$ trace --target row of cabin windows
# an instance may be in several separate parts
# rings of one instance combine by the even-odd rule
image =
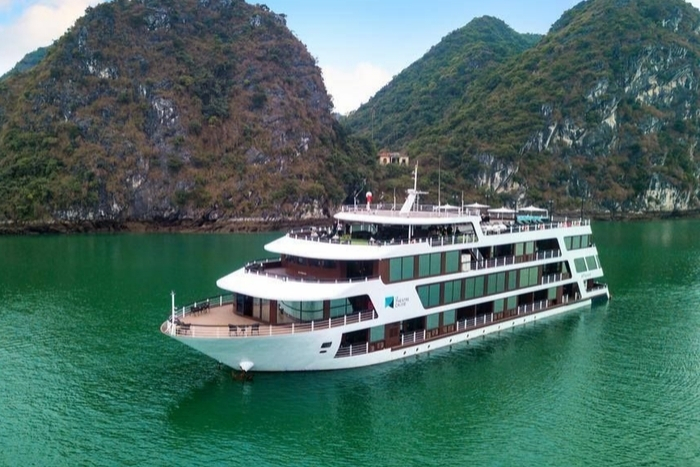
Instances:
[[[420,255],[418,256],[417,275],[415,269],[415,261],[413,256],[395,258],[389,259],[389,281],[390,283],[418,278],[428,277],[459,272],[460,268],[460,251],[450,251],[443,253],[435,253]],[[515,255],[518,256],[533,254],[535,251],[535,241],[515,243]],[[443,257],[444,259],[444,272],[443,269]]]
[[[443,320],[442,325],[446,326],[454,324],[456,321],[456,312],[453,308],[452,310],[447,310],[441,313],[434,313],[426,316],[425,329],[429,331],[440,327],[440,316],[442,315]],[[385,325],[370,327],[369,340],[372,343],[385,340]]]
[[[451,251],[443,253],[437,253],[418,255],[417,276],[415,270],[415,263],[414,256],[389,259],[389,282],[394,282],[413,279],[417,277],[427,277],[439,275],[443,273],[443,256],[444,258],[444,273],[455,273],[459,271],[460,251]]]
[[[590,247],[592,244],[592,235],[579,235],[577,236],[568,236],[564,238],[565,242],[566,249],[570,251]]]
[[[436,329],[440,326],[440,317],[442,314],[442,325],[447,326],[455,324],[456,320],[456,309],[451,309],[440,313],[434,313],[426,316],[426,320],[425,329],[428,331]],[[500,313],[506,310],[516,310],[518,302],[518,296],[512,296],[510,297],[494,300],[493,305],[493,313]],[[385,339],[385,325],[370,327],[369,342],[374,343]],[[557,296],[557,286],[547,288],[547,296],[548,300],[556,300]]]
[[[313,267],[329,269],[335,269],[337,265],[336,261],[332,260],[317,259],[311,258],[307,258],[295,256],[287,255],[285,258],[288,263],[297,264],[299,265]]]
[[[600,268],[600,264],[598,256],[589,256],[584,258],[585,257],[576,258],[574,261],[575,268],[577,273],[580,273],[595,270]]]
[[[498,294],[507,291],[539,285],[539,268],[536,266],[527,268],[490,274],[469,278],[424,285],[415,288],[424,307],[428,308],[462,301],[489,295]],[[565,270],[563,263],[561,267]]]

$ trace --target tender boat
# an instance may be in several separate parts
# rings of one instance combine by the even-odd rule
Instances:
[[[531,206],[520,212],[507,209],[488,209],[488,205],[446,206],[421,206],[415,180],[402,207],[375,205],[348,206],[336,213],[333,227],[310,227],[292,231],[264,247],[278,257],[251,262],[216,282],[227,294],[178,308],[173,294],[170,317],[161,325],[162,332],[228,366],[245,371],[297,371],[342,369],[377,364],[420,354],[535,321],[610,299],[588,219],[551,219],[546,210]]]

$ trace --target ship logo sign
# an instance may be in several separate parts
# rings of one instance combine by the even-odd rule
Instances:
[[[385,308],[392,308],[392,309],[404,307],[408,304],[409,298],[407,297],[401,297],[391,296],[389,297],[385,297]]]

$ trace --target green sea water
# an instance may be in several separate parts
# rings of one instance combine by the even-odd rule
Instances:
[[[277,234],[238,235],[142,234],[18,237],[0,237],[0,465],[19,466],[132,465],[136,466],[249,465],[349,466],[480,465],[583,466],[700,465],[700,221],[593,224],[594,236],[613,298],[608,304],[569,313],[477,341],[398,362],[354,370],[300,374],[257,374],[252,382],[238,382],[216,362],[160,334],[159,326],[168,314],[172,289],[180,305],[218,293],[214,281],[249,260],[265,256],[262,246]]]

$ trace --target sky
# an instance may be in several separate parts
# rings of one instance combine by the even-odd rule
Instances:
[[[518,32],[545,34],[553,23],[567,10],[578,4],[577,0],[258,0],[269,6],[270,10],[287,15],[287,26],[306,46],[321,68],[327,90],[332,97],[336,111],[345,114],[359,107],[401,71],[420,58],[446,35],[463,26],[476,17],[490,15],[501,19]],[[84,12],[87,7],[97,5],[102,0],[0,0],[0,76],[12,68],[24,55],[59,38]],[[690,0],[692,4],[700,9],[700,0]]]

